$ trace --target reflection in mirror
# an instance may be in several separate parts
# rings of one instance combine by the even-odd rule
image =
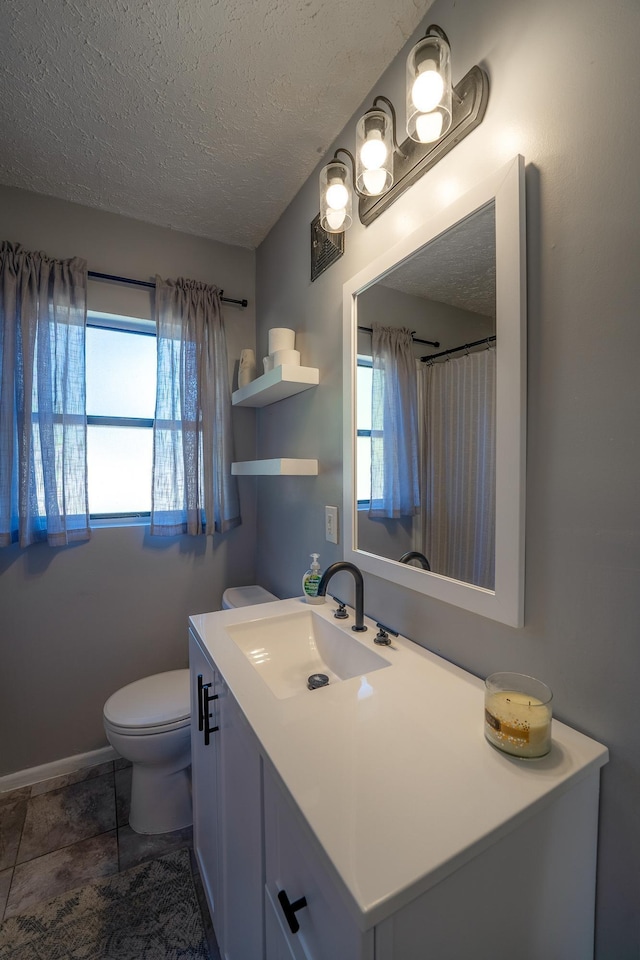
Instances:
[[[357,548],[379,556],[410,563],[451,578],[493,590],[495,583],[495,203],[491,202],[429,243],[358,295],[357,423]],[[397,495],[410,480],[415,480],[415,497]],[[405,366],[397,365],[397,350],[409,351]],[[408,405],[392,410],[397,397],[405,397]],[[403,448],[413,446],[416,454],[403,459]],[[414,439],[397,435],[410,429],[416,434]],[[391,358],[385,354],[385,341],[395,353]]]
[[[524,160],[518,157],[374,260],[344,286],[345,427],[344,446],[345,557],[370,574],[474,612],[519,627],[524,621],[524,496],[526,360]]]

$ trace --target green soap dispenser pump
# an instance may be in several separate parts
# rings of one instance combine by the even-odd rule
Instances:
[[[314,604],[321,604],[325,602],[325,597],[317,597],[317,591],[321,578],[321,570],[319,562],[319,554],[312,552],[311,557],[312,562],[310,567],[303,576],[302,585],[304,596],[307,603]]]

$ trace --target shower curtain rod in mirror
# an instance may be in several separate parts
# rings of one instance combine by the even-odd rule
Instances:
[[[417,343],[421,343],[432,346],[436,348],[440,346],[440,342],[437,342],[421,339],[414,336],[412,331],[412,336],[413,342]],[[362,326],[358,325],[358,330],[369,333],[374,333],[371,327]]]
[[[470,343],[466,343],[456,347],[445,350],[435,354],[422,356],[420,359],[423,363],[434,359],[440,357],[463,350],[468,349],[485,344],[488,347],[490,343],[496,340],[496,336],[494,335]]]
[[[135,279],[101,273],[93,271],[88,271],[88,277],[92,279],[97,279],[123,283],[155,289],[155,282],[144,281]],[[222,296],[224,290],[220,290],[220,301],[227,303],[237,304],[244,308],[248,305],[247,299],[234,299]]]

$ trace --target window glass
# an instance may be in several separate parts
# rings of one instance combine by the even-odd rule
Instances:
[[[371,430],[371,408],[372,386],[372,371],[371,359],[366,360],[362,358],[358,358],[357,375],[357,429]]]
[[[131,513],[149,513],[151,508],[152,441],[153,433],[152,428],[139,428],[98,425],[88,425],[88,461],[89,505],[91,514],[102,514],[121,515]]]
[[[372,396],[372,357],[358,356],[356,375],[357,412],[356,475],[356,493],[358,504],[361,509],[368,509],[371,493],[371,418]]]
[[[144,331],[155,330],[155,325],[131,318],[92,315],[88,318],[86,347],[88,495],[90,515],[94,517],[115,517],[133,514],[150,514],[151,504],[153,424],[156,396],[156,337]]]
[[[86,343],[87,414],[112,417],[153,418],[155,410],[156,380],[156,337],[138,333],[87,326]]]
[[[356,449],[357,451],[357,467],[356,484],[357,499],[360,505],[368,505],[370,500],[371,482],[371,440],[370,436],[358,436]]]

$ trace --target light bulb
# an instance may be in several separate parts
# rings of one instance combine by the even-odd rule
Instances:
[[[326,215],[326,220],[331,232],[339,232],[344,223],[346,215],[346,207],[341,209],[328,209]]]
[[[383,169],[368,169],[363,171],[362,178],[364,185],[368,194],[372,196],[376,196],[383,192],[387,181],[387,172]]]
[[[380,131],[374,130],[369,135],[361,147],[360,156],[362,166],[367,170],[376,170],[382,167],[387,157],[387,148],[382,138]]]
[[[437,71],[435,62],[427,59],[419,68],[419,72],[413,84],[411,95],[413,103],[417,110],[423,113],[430,113],[440,102],[444,89],[444,82],[441,74]]]
[[[420,142],[429,143],[438,140],[442,133],[443,121],[443,115],[438,111],[435,112],[422,114],[416,117],[415,127],[417,136]]]
[[[347,189],[341,181],[335,181],[328,186],[326,193],[326,202],[328,207],[334,210],[340,211],[344,211],[348,202],[349,195]]]

